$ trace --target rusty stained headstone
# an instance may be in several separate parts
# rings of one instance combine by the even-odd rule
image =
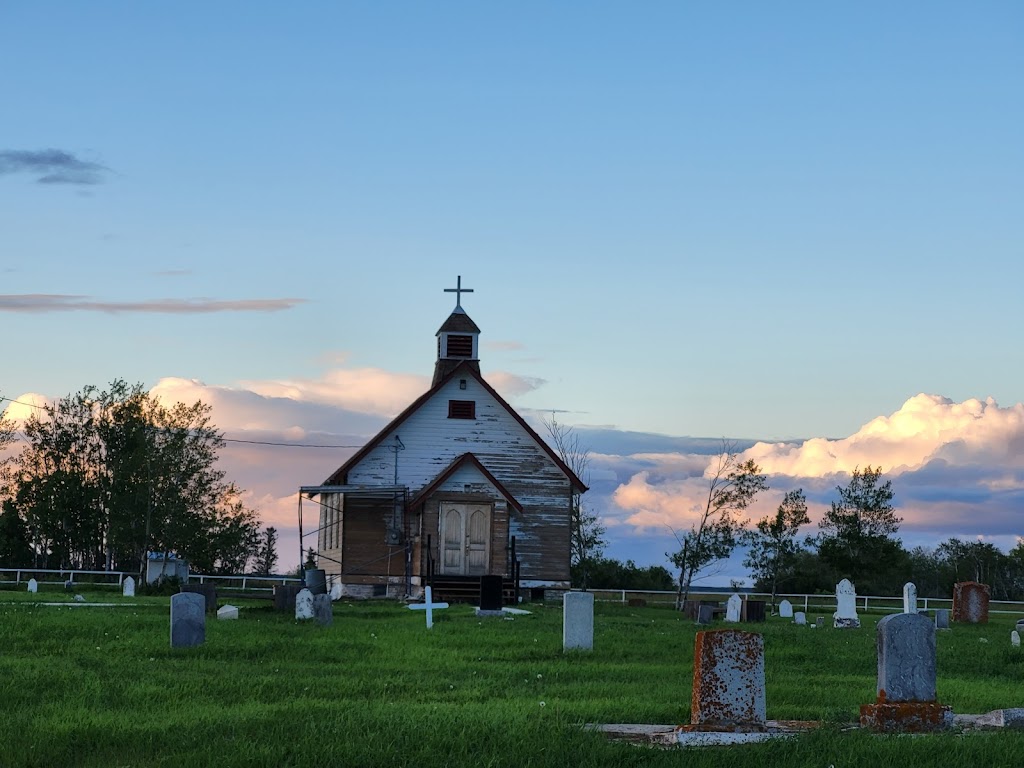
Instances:
[[[735,630],[714,630],[697,632],[695,646],[690,730],[764,731],[766,718],[764,646],[763,635]]]
[[[860,706],[860,724],[877,731],[899,733],[914,733],[939,731],[949,727],[953,721],[951,707],[939,704],[936,699],[936,628],[929,618],[920,614],[901,613],[886,616],[877,623],[877,670],[876,703]]]
[[[989,615],[989,603],[990,589],[988,585],[975,582],[958,582],[954,584],[953,595],[952,621],[966,623],[988,623]]]

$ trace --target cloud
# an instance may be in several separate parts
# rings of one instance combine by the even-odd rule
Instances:
[[[296,298],[223,300],[206,298],[176,299],[159,299],[139,301],[99,301],[87,296],[55,294],[15,294],[11,295],[0,295],[0,312],[25,313],[38,313],[80,311],[102,312],[114,314],[123,313],[198,314],[225,312],[274,312],[291,309],[307,300]]]
[[[23,173],[35,176],[37,183],[51,184],[94,185],[104,182],[103,174],[110,169],[97,163],[81,160],[66,151],[55,149],[47,149],[38,151],[20,150],[0,150],[0,175]]]
[[[524,376],[501,371],[490,371],[485,378],[504,398],[513,398],[535,390],[547,383],[546,379]]]
[[[816,525],[837,495],[836,486],[845,486],[853,469],[881,465],[884,480],[892,480],[896,513],[904,519],[899,533],[906,541],[937,543],[950,537],[1007,536],[1020,532],[1019,511],[1024,505],[1024,404],[1002,408],[993,400],[970,399],[960,403],[935,395],[920,394],[907,400],[895,413],[873,419],[847,438],[836,439],[816,438],[790,443],[754,443],[741,452],[741,459],[752,458],[769,477],[770,491],[761,495],[747,513],[755,520],[773,512],[785,491],[804,488],[812,521]],[[708,493],[706,473],[714,458],[703,452],[686,452],[682,452],[615,454],[595,454],[592,465],[601,471],[594,501],[600,504],[602,494],[607,494],[609,523],[645,534],[687,527],[696,520]]]
[[[359,413],[388,417],[394,417],[430,388],[430,379],[425,376],[393,373],[376,368],[337,369],[328,370],[317,378],[241,382],[240,386],[267,397],[282,398],[296,402],[313,403],[340,408]]]

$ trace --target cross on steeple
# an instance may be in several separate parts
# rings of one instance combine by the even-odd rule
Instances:
[[[461,293],[466,292],[473,292],[473,289],[465,289],[461,287],[461,276],[457,276],[457,287],[454,289],[442,289],[446,292],[455,292],[457,295],[457,300],[456,309],[461,309]]]

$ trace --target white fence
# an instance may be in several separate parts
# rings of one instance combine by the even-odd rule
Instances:
[[[653,605],[675,605],[676,591],[590,589],[597,601],[626,603],[633,598],[640,598]],[[777,593],[776,605],[784,599],[790,600],[795,610],[801,610],[808,614],[813,611],[832,612],[837,608],[835,594],[807,594]],[[858,609],[867,612],[901,612],[903,607],[903,597],[857,595]],[[1004,601],[990,601],[990,614],[1024,614],[1024,602]],[[952,598],[932,598],[918,597],[917,601],[919,610],[952,609]],[[689,599],[725,602],[732,593],[727,591],[712,591],[690,590]],[[741,598],[771,602],[771,595],[767,593],[746,592],[740,591]]]
[[[68,582],[75,583],[87,583],[91,586],[121,587],[125,578],[130,576],[137,579],[138,573],[131,572],[72,569],[58,569],[0,568],[0,581],[5,580],[4,575],[13,574],[15,584],[26,582],[31,578],[36,578],[38,584],[64,585]],[[302,583],[302,579],[297,577],[266,575],[219,575],[189,574],[189,581],[200,583],[215,581],[225,590],[263,591],[270,592],[275,584]],[[87,577],[84,582],[78,577]]]

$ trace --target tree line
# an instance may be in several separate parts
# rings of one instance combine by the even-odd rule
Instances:
[[[262,530],[257,512],[243,504],[241,491],[216,464],[225,440],[211,420],[211,406],[203,403],[165,405],[138,384],[130,385],[120,378],[102,390],[92,385],[39,409],[22,426],[22,448],[0,464],[0,566],[142,572],[147,552],[174,553],[187,558],[193,571],[209,573],[242,573],[251,563],[257,572],[270,573],[276,565],[276,530]],[[19,439],[10,420],[0,419],[0,448],[10,448]]]

